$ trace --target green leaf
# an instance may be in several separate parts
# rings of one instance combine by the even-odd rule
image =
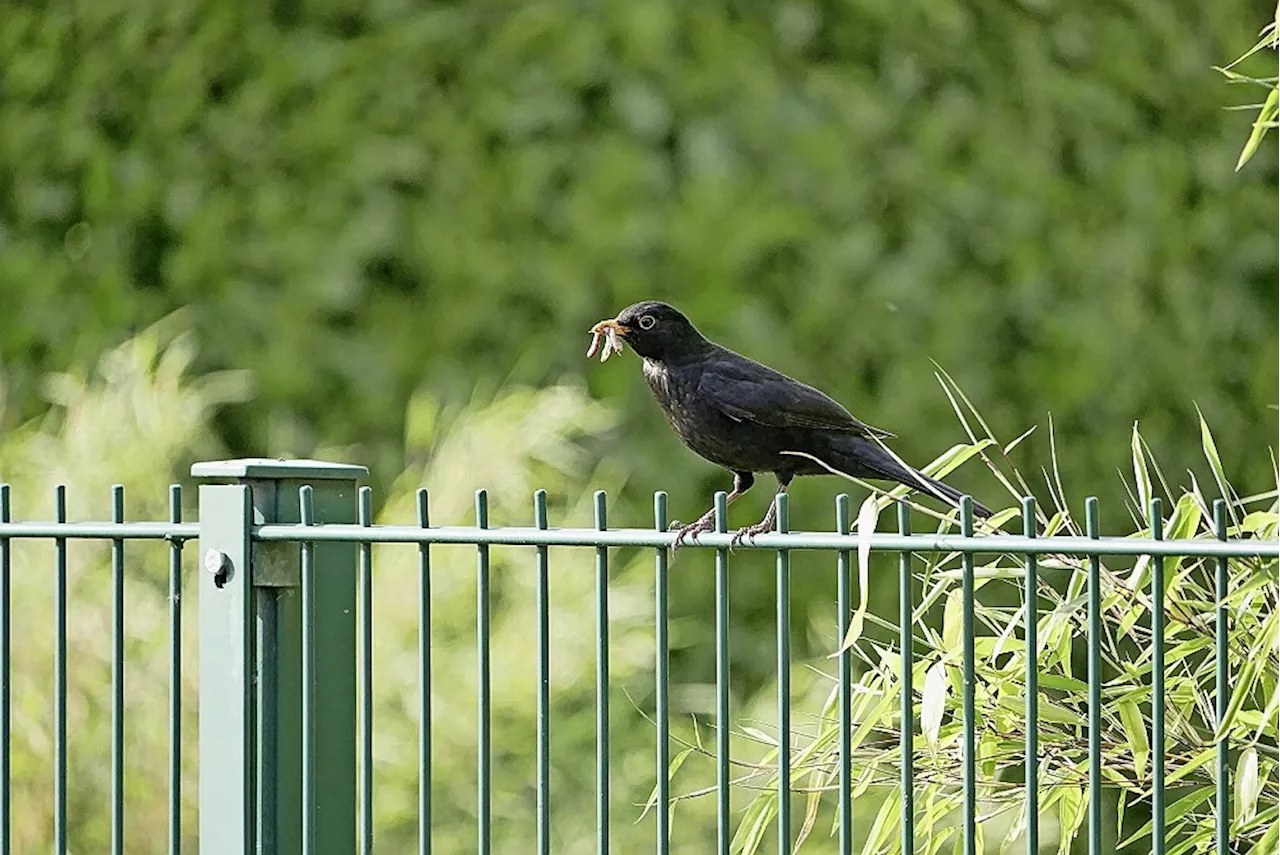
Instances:
[[[870,829],[862,850],[862,855],[872,855],[883,851],[883,845],[892,834],[897,826],[895,821],[900,803],[900,794],[894,791],[883,801]]]
[[[668,769],[668,781],[672,780],[689,755],[693,752],[694,748],[685,748],[672,757]],[[642,811],[633,824],[638,824],[656,804],[658,792],[656,784],[651,791]],[[671,806],[674,810],[674,801]]]
[[[1137,778],[1142,779],[1145,773],[1150,750],[1147,733],[1144,720],[1137,704],[1131,701],[1122,701],[1116,705],[1134,761],[1134,771]]]
[[[957,589],[949,592],[944,608],[942,638],[944,649],[954,659],[962,649],[963,609],[963,592]]]
[[[1165,815],[1167,837],[1174,837],[1173,827],[1176,822],[1214,795],[1215,787],[1211,785],[1195,789],[1190,793],[1168,807]],[[1117,849],[1123,849],[1136,841],[1149,835],[1153,828],[1153,820],[1148,820],[1144,825],[1128,838],[1118,844]]]
[[[1238,172],[1252,157],[1256,152],[1266,134],[1267,130],[1274,125],[1277,115],[1277,110],[1280,105],[1280,89],[1273,87],[1269,94],[1252,126],[1250,135],[1242,151],[1235,168]]]
[[[1196,770],[1216,759],[1216,747],[1211,747],[1206,749],[1189,761],[1183,764],[1172,773],[1166,777],[1166,785],[1171,785],[1186,777]]]
[[[1131,454],[1135,477],[1135,482],[1140,512],[1144,512],[1148,508],[1152,494],[1151,482],[1137,422],[1135,420],[1131,433]]]
[[[754,800],[744,814],[732,839],[730,851],[736,855],[750,855],[755,852],[763,840],[769,824],[777,814],[777,792],[769,792]]]
[[[1058,801],[1058,812],[1060,828],[1059,849],[1059,855],[1065,855],[1069,852],[1076,833],[1084,819],[1086,798],[1083,788],[1067,786],[1063,786],[1061,795]]]
[[[921,706],[921,723],[922,733],[930,747],[936,746],[941,722],[945,708],[948,685],[945,670],[946,666],[941,662],[936,662],[926,673]]]

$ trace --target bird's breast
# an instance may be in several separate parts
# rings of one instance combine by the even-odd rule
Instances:
[[[736,470],[770,471],[776,468],[776,452],[769,452],[771,443],[759,435],[760,427],[731,419],[707,401],[700,399],[698,392],[699,371],[693,366],[678,366],[674,369],[662,363],[645,359],[643,370],[647,383],[673,429],[688,448],[711,462]]]

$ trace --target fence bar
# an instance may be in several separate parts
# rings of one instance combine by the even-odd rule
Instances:
[[[365,533],[356,525],[323,525],[307,535],[317,542],[371,540],[377,543],[429,543],[471,545],[655,547],[672,545],[674,534],[646,529],[618,529],[600,533],[593,528],[540,530],[530,527],[509,527],[480,530],[464,526],[442,526],[425,531],[415,526],[381,525]],[[1136,556],[1280,558],[1280,541],[1188,539],[1172,542],[1135,538],[1112,537],[1093,540],[1083,537],[1054,536],[1051,541],[1054,554]],[[909,537],[879,532],[871,537],[871,550],[930,552],[1044,554],[1049,548],[1021,536],[988,534],[978,538],[917,532]],[[109,538],[121,534],[133,537],[132,529],[118,529],[108,523],[59,525],[51,523],[19,524],[0,525],[0,536],[27,537]],[[765,532],[736,548],[838,551],[844,547],[841,535],[835,533],[799,532],[783,535]],[[296,542],[297,533],[293,526],[267,524],[254,529],[254,540]],[[728,548],[732,537],[727,533],[703,532],[689,545],[704,548]],[[156,539],[197,533],[194,528],[155,524],[141,535]]]
[[[549,622],[549,570],[548,547],[540,545],[537,549],[537,579],[536,598],[538,665],[537,670],[538,684],[536,708],[537,737],[536,758],[537,769],[536,790],[537,821],[536,826],[539,855],[550,855],[549,801],[550,773],[549,747],[550,737],[550,702],[549,681],[550,659]],[[543,530],[548,528],[546,490],[540,489],[534,493],[534,514],[536,527]]]
[[[975,574],[973,553],[964,553],[962,557],[963,582],[962,601],[963,668],[963,792],[964,810],[963,842],[965,855],[977,855],[976,842],[976,824],[977,802],[976,794],[975,685]],[[961,531],[965,537],[973,537],[972,498],[963,495],[960,504]]]
[[[790,575],[789,552],[779,548],[776,557],[776,618],[778,686],[777,690],[778,716],[778,825],[779,853],[789,853],[791,849],[791,766],[790,746],[791,724],[790,673]],[[789,531],[788,495],[780,491],[775,495],[777,532],[784,534]]]
[[[1152,752],[1153,774],[1152,812],[1152,855],[1165,855],[1165,728],[1164,573],[1163,556],[1153,554],[1151,584],[1151,620],[1153,661],[1152,670]],[[1149,519],[1152,539],[1159,540],[1164,536],[1160,498],[1156,497],[1150,500]]]
[[[1089,855],[1102,855],[1102,816],[1101,721],[1101,671],[1100,650],[1102,642],[1101,625],[1100,557],[1095,555],[1088,558],[1088,624],[1087,647],[1088,713],[1088,790],[1088,839]],[[1096,497],[1088,497],[1085,509],[1087,537],[1099,538],[1099,505]]]
[[[302,855],[310,855],[315,851],[316,841],[315,817],[316,793],[315,755],[316,751],[315,716],[316,705],[315,688],[315,603],[314,544],[303,540],[301,550],[302,692]],[[314,525],[314,516],[312,488],[309,484],[299,487],[300,523],[305,526]]]
[[[914,742],[913,643],[913,605],[910,551],[901,551],[899,555],[899,611],[901,690],[901,782],[902,795],[901,818],[901,840],[903,855],[911,855],[914,851]],[[906,502],[898,502],[898,525],[900,534],[907,535],[911,533],[911,508]]]
[[[432,671],[431,650],[432,628],[430,558],[430,544],[420,543],[418,549],[419,595],[418,611],[419,623],[418,653],[419,657],[419,727],[418,756],[420,773],[418,798],[419,855],[431,855],[432,801]],[[416,492],[417,523],[424,530],[429,524],[429,497],[426,489],[420,487]]]
[[[717,838],[719,855],[729,855],[732,836],[730,804],[730,719],[728,613],[728,549],[720,546],[716,551],[715,568],[716,702],[717,811]],[[716,491],[714,499],[716,533],[727,532],[727,499],[725,491]]]
[[[112,647],[111,756],[111,850],[114,855],[123,855],[124,849],[124,634],[124,539],[114,539],[112,543],[112,615],[113,637]],[[112,523],[124,523],[124,487],[118,484],[111,488]]]
[[[1027,855],[1039,855],[1039,836],[1038,817],[1039,811],[1038,724],[1038,572],[1036,553],[1027,553],[1025,560],[1025,679],[1026,683],[1025,714],[1026,733],[1025,746],[1025,794],[1027,823],[1026,827]],[[1034,497],[1028,496],[1022,499],[1022,515],[1024,536],[1029,539],[1036,537],[1036,503]]]
[[[182,739],[181,716],[181,690],[182,686],[181,635],[182,555],[183,541],[174,539],[169,542],[169,620],[170,642],[169,682],[170,688],[169,704],[168,835],[168,855],[179,855],[181,848],[181,816],[182,796],[181,743]],[[180,485],[172,484],[169,493],[169,519],[171,523],[180,523],[182,516],[182,498]]]
[[[91,540],[109,540],[117,538],[125,538],[131,540],[196,540],[200,533],[200,523],[129,522],[131,523],[46,521],[42,522],[18,522],[0,523],[0,538]],[[292,538],[279,538],[286,541]]]
[[[361,750],[360,793],[361,855],[372,855],[373,842],[373,627],[372,548],[369,542],[361,542],[358,553],[358,574],[360,589],[360,610],[361,654],[360,663],[362,690],[361,698],[360,739]],[[372,489],[366,486],[358,490],[358,523],[366,528],[372,525]]]
[[[57,855],[65,855],[68,849],[67,832],[67,791],[66,787],[67,761],[66,729],[67,669],[67,543],[65,538],[56,538],[55,543],[55,574],[56,578],[55,607],[55,754],[54,785],[55,811],[54,850]],[[54,497],[56,522],[66,523],[66,486],[60,484],[55,487]]]
[[[837,555],[837,642],[842,646],[839,655],[838,715],[839,727],[839,855],[852,855],[853,848],[852,825],[852,724],[851,720],[852,684],[852,652],[844,647],[843,642],[849,630],[852,620],[851,583],[851,554],[849,550],[841,550]],[[847,535],[851,528],[849,495],[842,493],[835,498],[836,531]]]
[[[11,747],[10,723],[11,627],[11,592],[10,575],[11,563],[8,537],[0,537],[0,855],[10,855]],[[10,488],[8,484],[0,484],[0,525],[10,521]]]
[[[657,733],[656,752],[656,830],[658,855],[668,855],[670,842],[670,780],[668,772],[670,761],[669,702],[668,552],[665,546],[655,548],[655,676]],[[656,531],[665,533],[668,525],[667,494],[661,490],[654,493],[654,522]]]
[[[610,792],[609,753],[609,668],[608,547],[596,547],[596,660],[597,814],[598,854],[605,855],[609,854],[609,806]],[[605,491],[599,489],[593,495],[595,528],[602,531],[607,529],[607,499]]]
[[[1228,619],[1225,601],[1228,594],[1228,558],[1222,557],[1216,561],[1215,596],[1217,603],[1215,629],[1216,655],[1216,728],[1220,729],[1225,721],[1229,703],[1228,666]],[[1229,740],[1227,734],[1222,732],[1217,746],[1216,765],[1216,803],[1215,832],[1218,855],[1229,855],[1230,801],[1228,770],[1229,766]],[[1222,541],[1228,537],[1226,502],[1220,498],[1213,502],[1214,523],[1216,536]]]
[[[488,544],[477,544],[477,659],[478,681],[478,748],[477,752],[478,844],[478,855],[489,855],[491,848],[490,832],[491,820],[491,783],[490,779],[491,759],[490,724],[490,573]],[[488,509],[487,492],[482,489],[475,492],[476,527],[482,529],[488,528]]]

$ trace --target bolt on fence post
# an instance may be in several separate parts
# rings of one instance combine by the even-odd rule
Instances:
[[[314,625],[324,629],[315,633],[313,654],[314,743],[303,746],[302,697],[303,629],[300,542],[253,543],[253,525],[300,523],[299,488],[311,484],[315,523],[356,523],[357,480],[368,473],[364,467],[305,460],[244,459],[196,463],[191,475],[229,483],[200,486],[200,695],[199,699],[200,851],[206,855],[230,852],[303,853],[303,810],[308,811],[313,837],[305,852],[350,854],[356,847],[356,546],[352,543],[317,543],[310,547],[314,573]],[[312,754],[316,797],[311,805],[302,804],[302,769],[307,750]]]

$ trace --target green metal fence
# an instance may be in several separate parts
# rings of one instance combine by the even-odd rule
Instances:
[[[668,849],[671,757],[668,587],[670,534],[664,493],[655,496],[653,529],[609,529],[604,493],[596,493],[593,529],[551,529],[544,492],[535,495],[533,527],[489,528],[486,493],[477,491],[474,525],[431,526],[425,491],[418,492],[416,525],[371,525],[371,492],[357,486],[363,467],[304,461],[244,460],[196,464],[191,474],[207,482],[200,487],[199,522],[182,522],[180,490],[172,487],[168,522],[126,522],[123,490],[113,490],[111,522],[67,522],[65,488],[57,488],[53,522],[11,522],[9,489],[0,485],[0,855],[10,854],[11,656],[18,639],[11,637],[10,561],[14,540],[52,540],[55,584],[52,779],[54,852],[69,852],[67,757],[67,542],[82,539],[110,541],[112,587],[110,805],[112,853],[124,853],[126,759],[124,586],[127,541],[165,541],[169,551],[169,663],[168,850],[176,854],[182,845],[181,639],[183,545],[199,540],[199,844],[201,853],[369,853],[373,848],[372,544],[416,544],[419,574],[418,716],[419,852],[432,849],[433,754],[431,546],[467,544],[476,548],[478,678],[476,852],[491,851],[494,751],[491,739],[490,546],[532,547],[536,564],[537,729],[535,850],[551,853],[551,799],[594,799],[599,852],[635,850],[625,839],[635,817],[610,816],[609,549],[623,547],[654,549],[655,625],[655,822],[658,853]],[[974,535],[970,500],[961,502],[961,535],[911,534],[910,510],[899,505],[899,534],[874,534],[870,549],[899,554],[902,722],[915,720],[916,690],[912,683],[912,553],[960,553],[963,571],[963,824],[959,852],[978,855],[979,806],[975,733],[975,554],[1010,553],[1025,556],[1025,622],[1036,626],[1039,558],[1050,554],[1088,557],[1088,840],[1090,853],[1102,852],[1103,757],[1099,739],[1104,708],[1100,659],[1100,558],[1112,555],[1150,556],[1151,650],[1152,852],[1166,853],[1165,718],[1165,560],[1183,557],[1210,557],[1217,571],[1213,613],[1217,721],[1226,717],[1232,676],[1228,671],[1227,563],[1230,558],[1277,559],[1277,541],[1228,540],[1225,506],[1214,507],[1218,539],[1163,540],[1159,499],[1150,500],[1151,539],[1100,537],[1096,500],[1086,505],[1087,537],[1036,538],[1034,502],[1023,502],[1023,535]],[[548,547],[595,550],[596,788],[593,794],[551,792],[549,663],[551,659]],[[777,532],[742,548],[776,551],[778,722],[781,735],[790,731],[790,555],[799,549],[834,553],[840,632],[848,630],[852,610],[851,578],[859,539],[851,534],[848,499],[839,497],[835,533],[789,532],[786,495],[780,495]],[[688,548],[715,551],[715,663],[717,852],[729,853],[734,819],[730,811],[729,550],[724,493],[718,493],[716,529]],[[839,852],[853,852],[851,660],[847,649],[838,656],[839,772]],[[901,852],[917,848],[913,726],[901,728]],[[1025,729],[1026,852],[1039,852],[1037,727]],[[1216,852],[1229,853],[1229,740],[1218,735],[1215,765]],[[777,850],[793,846],[791,751],[777,751]],[[1025,722],[1040,721],[1035,632],[1026,632]]]

